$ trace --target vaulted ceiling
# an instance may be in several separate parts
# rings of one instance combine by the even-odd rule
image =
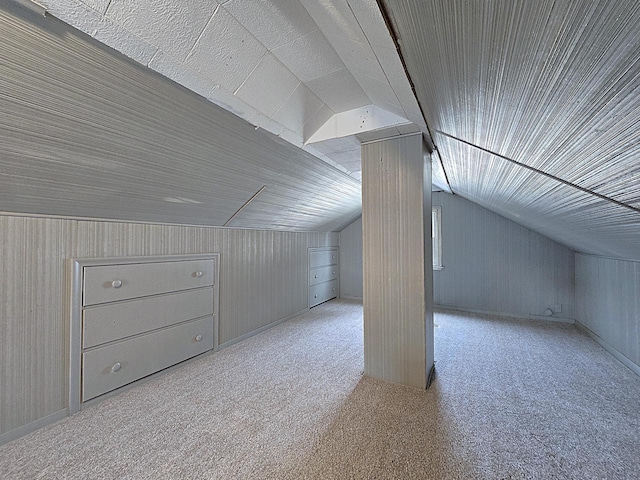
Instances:
[[[421,131],[434,148],[434,183],[582,252],[640,260],[640,21],[640,4],[635,0],[402,0],[188,0],[40,0],[48,12],[232,113],[359,180],[359,143],[376,135]],[[247,222],[261,218],[258,210]]]
[[[350,223],[361,212],[361,182],[277,136],[253,125],[185,88],[118,53],[50,15],[39,15],[13,2],[0,2],[0,191],[0,212],[195,225],[333,232]]]
[[[516,0],[407,0],[402,2],[383,0],[383,7],[391,22],[427,122],[432,132],[453,192],[583,252],[640,260],[640,3],[636,0]]]
[[[267,130],[356,178],[360,178],[360,154],[352,150],[334,151],[335,145],[324,145],[325,140],[351,136],[362,131],[412,124],[427,134],[425,123],[382,15],[373,1],[263,0],[192,0],[186,1],[144,0],[40,0],[49,13],[241,117],[257,127]],[[320,136],[314,134],[325,125],[329,124],[338,116],[349,112],[351,130],[325,128]],[[436,176],[435,183],[447,188],[444,178]]]

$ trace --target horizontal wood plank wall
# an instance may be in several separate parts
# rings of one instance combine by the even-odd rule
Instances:
[[[338,234],[270,231],[58,219],[0,215],[0,403],[0,435],[64,409],[67,405],[69,294],[69,274],[66,263],[68,258],[85,257],[188,254],[221,252],[220,283],[220,343],[226,343],[307,308],[307,247],[338,246]]]
[[[580,254],[576,254],[576,283],[577,321],[586,327],[607,344],[632,362],[640,369],[640,262],[620,260]]]
[[[543,315],[547,307],[555,311],[553,317],[571,319],[575,317],[574,282],[574,256],[570,249],[461,197],[444,193],[433,193],[433,205],[442,206],[442,232],[443,270],[434,271],[434,292],[436,305],[517,315]]]
[[[363,295],[363,257],[362,234],[362,216],[341,231],[339,238],[341,256],[340,267],[340,289],[341,297],[356,298],[362,299]]]

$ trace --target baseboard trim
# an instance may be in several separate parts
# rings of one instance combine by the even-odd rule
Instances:
[[[155,380],[163,376],[204,358],[215,353],[217,350],[214,348],[195,356],[156,372],[147,376],[134,381],[116,389],[105,393],[99,396],[82,403],[78,411],[71,411],[69,416],[73,416],[80,411],[93,406],[105,400],[119,395],[150,381]]]
[[[110,397],[115,396],[125,391],[138,386],[148,381],[175,370],[201,359],[206,356],[211,355],[224,348],[256,335],[298,316],[305,313],[310,309],[307,308],[271,323],[234,339],[221,344],[216,348],[197,356],[179,363],[161,371],[127,385],[116,391],[110,392],[93,400],[84,403],[81,408],[87,408],[98,402]],[[65,409],[39,419],[2,434],[0,434],[0,445],[3,445],[70,416],[69,407]]]
[[[565,318],[540,316],[528,314],[516,314],[492,311],[465,308],[447,305],[436,305],[434,307],[439,310],[445,310],[469,313],[485,314],[517,319],[538,320],[546,321],[569,324],[574,324],[576,320]]]
[[[601,346],[615,358],[637,375],[640,376],[640,366],[636,364],[623,354],[616,349],[587,327],[576,320],[575,324],[576,328],[585,334]]]
[[[280,324],[292,319],[309,311],[309,308],[306,308],[295,313],[278,320],[247,333],[219,345],[218,349],[220,350],[240,342],[251,337],[263,332]]]
[[[67,408],[46,416],[22,426],[4,433],[0,435],[0,445],[6,444],[46,426],[50,425],[65,418],[69,415],[69,411]]]

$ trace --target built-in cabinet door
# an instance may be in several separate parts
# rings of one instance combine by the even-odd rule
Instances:
[[[324,282],[320,284],[314,285],[310,288],[310,306],[312,307],[317,305],[326,301],[337,297],[339,293],[338,288],[338,280],[332,280],[334,281]]]
[[[83,305],[90,305],[122,300],[213,285],[214,264],[213,260],[194,260],[177,262],[161,262],[121,265],[108,265],[85,267],[84,276],[84,290]]]
[[[207,317],[127,339],[88,350],[83,353],[83,374],[82,391],[83,401],[86,401],[197,355],[213,349],[212,317]]]
[[[339,296],[339,253],[336,247],[309,248],[309,308],[316,306],[328,300],[335,298]]]

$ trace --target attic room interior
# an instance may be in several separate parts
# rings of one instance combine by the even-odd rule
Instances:
[[[0,15],[0,478],[161,478],[351,479],[640,478],[640,113],[640,2],[625,0],[1,0]]]

